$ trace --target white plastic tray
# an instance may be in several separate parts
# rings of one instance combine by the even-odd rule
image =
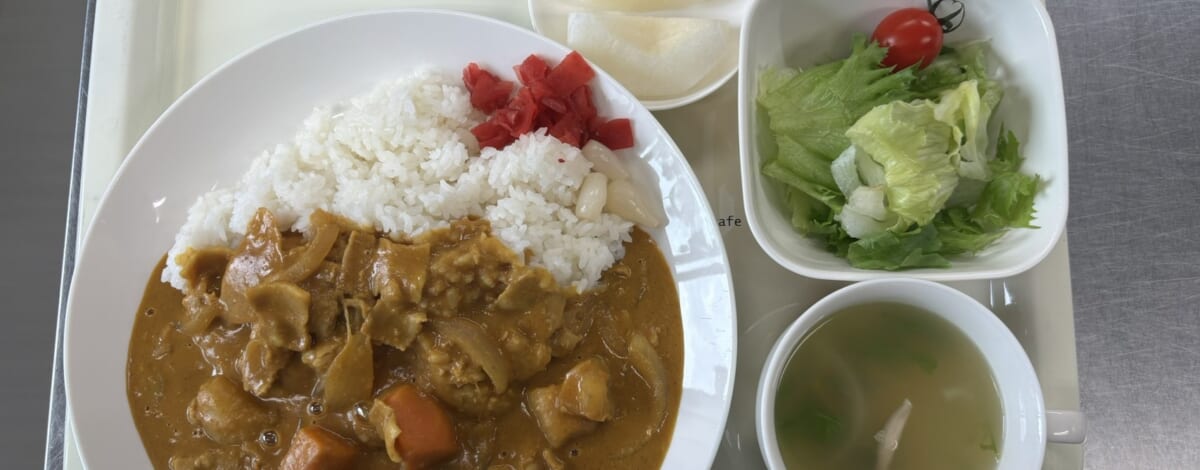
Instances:
[[[333,2],[314,0],[163,0],[159,1],[103,0],[96,6],[81,177],[79,227],[87,227],[94,207],[124,156],[144,131],[173,100],[204,75],[240,52],[268,39],[323,19],[357,11],[411,7],[456,9],[495,17],[529,28],[525,0],[344,0]],[[689,106],[656,114],[687,156],[708,195],[716,216],[726,224],[722,230],[734,274],[740,332],[735,396],[722,446],[714,468],[762,468],[753,427],[754,392],[763,359],[779,331],[813,302],[843,284],[811,280],[788,272],[771,261],[756,243],[744,220],[738,161],[735,80],[713,95]],[[998,280],[951,284],[988,305],[1012,329],[1029,354],[1041,381],[1048,409],[1079,409],[1079,393],[1067,243],[1064,238],[1046,260],[1024,275]],[[1050,445],[1044,469],[1082,469],[1082,446]],[[67,422],[64,469],[83,469],[74,448],[73,429]]]

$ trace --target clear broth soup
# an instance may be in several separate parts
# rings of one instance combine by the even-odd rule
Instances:
[[[957,327],[927,311],[903,304],[878,303],[852,307],[832,315],[803,338],[784,368],[775,403],[775,429],[783,459],[788,469],[940,470],[995,469],[1001,447],[1001,408],[994,380],[982,354]],[[906,399],[912,404],[889,463],[881,454],[882,431]]]

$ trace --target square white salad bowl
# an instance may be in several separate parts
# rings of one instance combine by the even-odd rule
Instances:
[[[1025,159],[1022,171],[1039,175],[1043,181],[1034,203],[1036,229],[1012,229],[990,247],[973,256],[952,258],[950,267],[891,272],[857,269],[824,248],[821,242],[798,233],[789,222],[776,185],[760,173],[764,162],[757,145],[766,128],[757,114],[758,79],[765,68],[785,66],[803,69],[848,57],[854,34],[869,35],[883,17],[901,7],[926,7],[924,0],[757,0],[751,7],[742,30],[739,83],[739,119],[741,167],[746,216],[755,238],[770,257],[789,270],[811,278],[850,281],[896,276],[942,281],[997,278],[1015,275],[1037,265],[1052,249],[1064,230],[1068,204],[1068,150],[1061,72],[1053,27],[1041,0],[966,0],[965,18],[960,28],[944,36],[947,45],[977,40],[989,41],[989,75],[1001,81],[1005,94],[990,122],[993,140],[1000,125],[1016,133]]]

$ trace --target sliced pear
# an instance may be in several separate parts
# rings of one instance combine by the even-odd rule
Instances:
[[[727,53],[734,45],[734,29],[726,22],[713,19],[633,15],[612,13],[572,12],[568,17],[568,45],[611,74],[639,98],[666,98],[684,94],[712,72],[722,55]]]

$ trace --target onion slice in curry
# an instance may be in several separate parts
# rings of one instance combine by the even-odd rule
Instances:
[[[502,393],[506,391],[512,375],[512,369],[510,363],[505,359],[499,346],[483,329],[478,323],[461,317],[455,317],[431,322],[434,331],[457,346],[477,364],[481,367],[491,380],[497,393]]]
[[[264,279],[263,283],[278,281],[297,283],[312,276],[318,269],[333,246],[337,242],[340,230],[335,223],[324,223],[316,227],[312,241],[308,243],[304,251],[296,254],[294,258],[284,258],[285,265],[279,269],[271,273]]]
[[[650,388],[652,393],[653,427],[649,429],[633,444],[619,451],[617,456],[625,456],[634,453],[646,444],[662,426],[666,418],[668,397],[667,370],[661,358],[647,339],[641,333],[633,333],[628,343],[628,358],[629,362]]]
[[[398,463],[403,463],[402,457],[395,445],[397,437],[400,435],[400,430],[397,424],[395,414],[395,410],[378,399],[374,399],[368,415],[368,419],[375,427],[377,432],[384,442],[389,459],[393,462]]]

